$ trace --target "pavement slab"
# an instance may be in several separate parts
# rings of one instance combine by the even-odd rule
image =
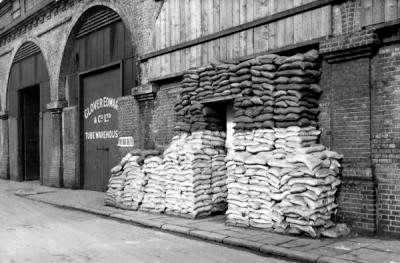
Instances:
[[[342,259],[343,259],[355,262],[372,263],[400,263],[400,254],[381,252],[377,251],[366,248],[359,248],[361,249],[354,250],[349,252],[349,253],[339,256],[336,257]]]
[[[241,247],[250,249],[254,250],[259,251],[262,244],[258,242],[251,241],[239,238],[233,237],[229,237],[225,239],[222,241],[226,244]]]
[[[363,237],[335,239],[313,239],[302,236],[292,236],[256,229],[235,227],[226,225],[224,215],[214,216],[202,219],[190,219],[140,211],[130,211],[104,206],[104,193],[80,190],[57,189],[26,183],[12,183],[8,189],[16,192],[21,197],[65,208],[74,209],[102,215],[144,226],[210,241],[222,243],[234,247],[240,247],[270,255],[286,257],[297,262],[329,263],[334,262],[340,263],[349,262],[361,262],[400,263],[400,240],[384,239],[378,237]],[[40,190],[41,194],[34,194]]]
[[[219,242],[223,242],[224,239],[228,238],[228,236],[208,231],[195,229],[189,231],[189,235],[194,237],[201,238],[208,240]]]

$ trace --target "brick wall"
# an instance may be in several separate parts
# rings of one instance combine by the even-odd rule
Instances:
[[[338,202],[339,206],[338,213],[336,216],[336,221],[341,222],[345,222],[354,230],[362,232],[374,233],[376,229],[376,212],[375,205],[376,201],[375,190],[375,184],[371,181],[349,180],[344,179],[338,195]]]
[[[140,123],[139,114],[139,108],[136,99],[132,96],[127,96],[118,98],[118,105],[119,127],[119,137],[128,137],[132,136],[134,139],[134,148],[141,148],[142,146],[141,137],[138,131],[138,127]],[[127,151],[131,150],[131,148],[127,149],[128,148],[120,148],[121,155],[125,155]]]
[[[174,104],[178,102],[180,87],[175,84],[161,86],[159,91],[158,91],[155,103],[152,121],[150,125],[150,129],[152,134],[152,139],[154,140],[156,147],[160,147],[164,148],[170,143],[172,138],[174,134],[173,129],[175,125],[175,119]]]
[[[371,158],[371,141],[370,72],[370,59],[367,57],[350,60],[338,61],[331,63],[323,62],[321,82],[323,89],[323,95],[320,102],[321,108],[319,123],[323,132],[321,142],[344,155],[342,172],[343,184],[339,192],[339,207],[337,220],[348,223],[353,229],[370,232],[375,232],[375,186],[373,180]]]
[[[387,233],[400,234],[400,44],[395,44],[381,48],[373,60],[372,67],[373,76],[372,103],[373,112],[372,119],[372,140],[373,154],[372,158],[375,168],[375,173],[378,183],[378,201],[379,231]]]
[[[134,138],[135,144],[133,148],[145,149],[164,148],[170,143],[174,134],[173,129],[175,125],[175,118],[174,105],[178,100],[180,89],[179,83],[170,83],[165,85],[161,85],[154,99],[149,99],[143,100],[128,96],[119,98],[119,136],[131,136]],[[121,156],[132,149],[130,148],[121,148]]]
[[[70,188],[79,188],[80,186],[79,173],[80,175],[79,154],[79,141],[80,143],[79,135],[78,122],[79,124],[78,106],[73,106],[75,107],[63,108],[62,123],[63,155],[63,187]]]

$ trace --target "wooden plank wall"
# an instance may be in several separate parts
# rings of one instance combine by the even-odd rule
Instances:
[[[273,22],[218,39],[207,42],[149,59],[150,74],[148,78],[155,78],[180,72],[191,67],[201,66],[217,60],[231,59],[265,51],[322,37],[331,34],[331,5],[327,6]],[[236,26],[303,5],[318,0],[190,0],[167,0],[164,4],[155,25],[151,40],[152,40],[151,51],[155,51],[217,32],[231,27]]]
[[[400,1],[396,0],[362,0],[361,22],[363,26],[367,26],[379,23],[392,21],[400,18]]]

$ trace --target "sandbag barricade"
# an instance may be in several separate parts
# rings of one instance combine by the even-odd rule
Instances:
[[[321,132],[317,130],[317,122],[319,99],[322,91],[319,85],[320,67],[318,51],[312,50],[289,57],[270,54],[232,63],[215,63],[195,69],[189,69],[184,73],[180,98],[174,107],[176,117],[175,136],[162,157],[154,157],[145,160],[137,177],[127,177],[122,165],[113,169],[107,202],[112,205],[123,203],[148,211],[162,212],[194,218],[225,210],[228,202],[227,219],[229,224],[254,227],[295,234],[306,233],[313,237],[325,234],[332,237],[332,216],[336,211],[335,194],[340,183],[339,172],[341,156],[317,143]],[[231,100],[235,110],[234,121],[235,125],[234,144],[225,157],[224,140],[225,113],[210,101]],[[133,181],[142,185],[132,186]],[[136,194],[124,193],[124,189],[131,192]]]
[[[335,201],[335,194],[340,184],[338,176],[340,165],[339,161],[343,156],[328,150],[324,146],[316,143],[320,132],[311,126],[301,128],[297,126],[291,127],[239,132],[235,133],[234,147],[228,154],[227,158],[228,174],[228,204],[227,219],[229,224],[243,226],[250,226],[260,228],[268,228],[278,232],[291,233],[307,233],[313,237],[317,237],[320,233],[334,225],[331,219],[337,208]]]
[[[106,204],[123,208],[170,214],[192,218],[204,217],[216,213],[225,211],[227,206],[226,200],[227,194],[225,157],[225,132],[203,130],[191,134],[183,133],[174,137],[169,147],[165,150],[163,157],[157,156],[151,156],[142,160],[143,165],[138,162],[141,156],[134,156],[130,153],[123,158],[120,164],[112,169],[113,174],[110,179],[109,186],[106,196]]]

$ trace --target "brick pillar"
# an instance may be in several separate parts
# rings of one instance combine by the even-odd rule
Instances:
[[[80,156],[79,149],[80,151],[79,122],[78,108],[76,105],[72,107],[64,108],[62,115],[62,128],[63,132],[62,136],[63,144],[63,187],[76,189],[81,187],[79,163],[80,163]]]
[[[62,101],[58,101],[47,104],[47,108],[50,112],[49,121],[49,125],[44,127],[43,129],[51,129],[50,138],[45,138],[44,137],[44,142],[47,139],[49,140],[49,144],[44,143],[43,147],[42,149],[42,156],[46,156],[49,157],[48,164],[48,171],[43,171],[42,177],[43,175],[42,181],[44,185],[56,187],[63,187],[63,165],[62,158],[63,154],[62,139],[62,109],[66,106],[66,102]],[[46,131],[43,131],[43,134],[49,134]],[[47,151],[47,154],[43,154],[43,153]],[[47,162],[44,159],[43,162]]]
[[[0,178],[5,179],[9,179],[9,166],[8,149],[9,151],[8,142],[8,116],[7,112],[1,111],[0,114]]]

